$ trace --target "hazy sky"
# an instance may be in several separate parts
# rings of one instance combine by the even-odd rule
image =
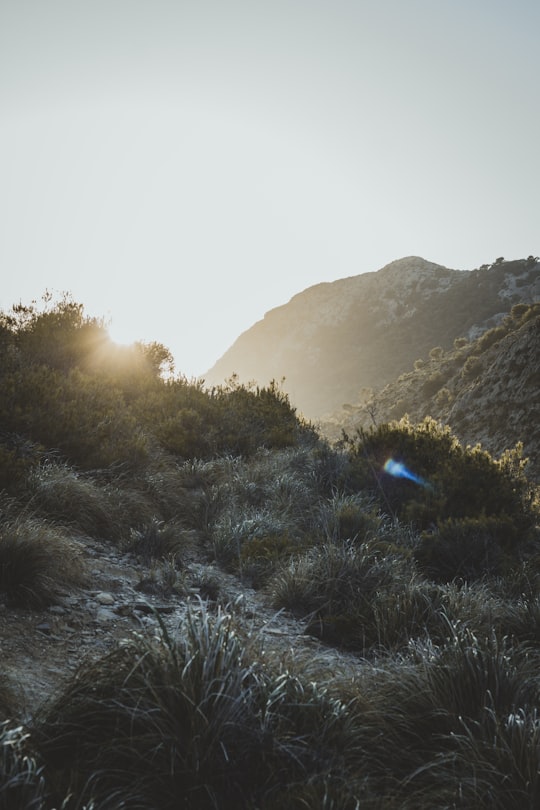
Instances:
[[[540,2],[536,0],[0,0],[0,309],[41,296],[45,289],[71,292],[90,314],[112,318],[111,334],[121,340],[159,340],[176,356],[177,370],[190,376],[203,374],[243,331],[271,309],[312,284],[375,270],[397,258],[414,254],[453,268],[470,269],[501,256],[516,258],[540,253]]]

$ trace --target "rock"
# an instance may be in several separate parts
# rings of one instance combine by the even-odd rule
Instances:
[[[163,614],[167,614],[174,613],[177,608],[177,605],[152,605],[147,602],[142,601],[138,601],[133,604],[133,609],[146,615],[151,615],[156,613]]]
[[[96,622],[100,623],[108,623],[114,621],[118,618],[116,614],[112,611],[105,607],[98,609],[95,618]]]
[[[51,625],[47,622],[42,622],[36,626],[36,630],[46,635],[51,635]]]
[[[95,595],[95,599],[99,604],[103,605],[112,606],[115,602],[115,598],[111,593],[107,592],[101,592]]]
[[[48,612],[57,615],[65,615],[66,611],[65,608],[60,605],[53,605],[49,607]]]

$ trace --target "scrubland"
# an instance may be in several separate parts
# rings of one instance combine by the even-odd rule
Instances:
[[[259,594],[261,602],[297,621],[304,633],[355,662],[353,675],[267,657],[239,613],[220,598],[220,576],[201,584],[201,600],[187,609],[184,620],[172,630],[160,619],[157,632],[132,634],[104,656],[92,658],[24,719],[9,676],[0,669],[0,808],[95,810],[191,808],[313,810],[476,808],[538,808],[540,801],[540,547],[538,492],[518,445],[496,459],[480,447],[463,447],[449,429],[429,419],[415,425],[404,419],[357,433],[331,445],[298,415],[276,382],[262,388],[229,382],[212,390],[174,374],[168,350],[157,344],[114,347],[102,322],[85,317],[82,307],[67,298],[44,308],[18,307],[0,316],[0,594],[5,610],[41,610],[88,582],[84,544],[97,539],[160,571],[161,584],[172,600],[186,597],[175,584],[189,557],[210,562]]]

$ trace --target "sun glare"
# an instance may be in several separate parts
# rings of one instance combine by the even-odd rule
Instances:
[[[112,342],[117,345],[122,346],[131,346],[136,342],[142,340],[141,336],[135,333],[134,329],[128,324],[124,324],[120,322],[111,321],[107,327],[107,331]]]
[[[407,479],[423,487],[429,488],[430,484],[424,479],[408,469],[406,465],[391,458],[389,458],[386,462],[383,469],[388,474],[394,477]]]

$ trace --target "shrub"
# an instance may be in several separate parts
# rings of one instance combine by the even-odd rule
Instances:
[[[536,523],[531,487],[525,475],[521,444],[503,454],[498,461],[480,447],[463,447],[448,428],[437,424],[432,418],[428,418],[416,426],[406,419],[367,431],[360,431],[355,439],[347,439],[351,457],[349,487],[370,491],[377,497],[382,508],[406,522],[413,522],[418,528],[425,529],[447,519],[497,517],[512,522],[518,531],[525,535]],[[389,459],[397,464],[396,475],[389,473],[387,463]]]
[[[462,368],[461,375],[465,381],[471,381],[477,377],[480,373],[482,369],[482,362],[479,357],[475,355],[472,355],[467,358]]]
[[[440,372],[435,372],[428,377],[423,384],[422,389],[423,394],[428,398],[434,396],[442,387],[445,381],[444,375]]]
[[[454,339],[454,348],[458,351],[465,348],[468,344],[469,340],[465,337],[459,337]]]
[[[444,351],[444,349],[440,346],[436,346],[438,347],[434,347],[430,350],[429,355],[430,359],[435,360],[439,360],[443,357]]]
[[[504,573],[505,557],[510,555],[516,540],[516,530],[512,523],[502,518],[467,518],[458,520],[449,519],[440,523],[436,529],[422,534],[420,543],[414,553],[415,559],[426,576],[437,582],[448,582],[456,578],[466,581],[477,580],[489,575],[494,576]]]

